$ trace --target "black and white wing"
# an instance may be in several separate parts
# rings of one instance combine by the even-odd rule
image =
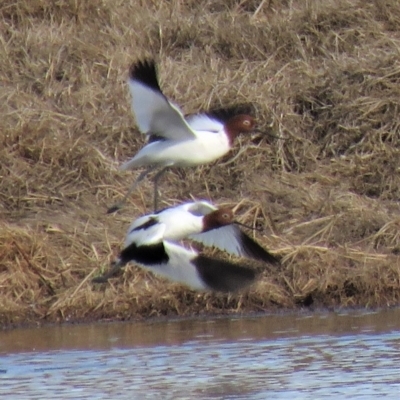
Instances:
[[[173,140],[177,140],[190,139],[196,137],[193,131],[186,121],[180,109],[175,105],[170,102],[162,92],[157,79],[156,67],[154,61],[141,61],[131,65],[128,83],[132,97],[132,109],[135,116],[138,127],[142,133],[154,135]]]
[[[254,259],[272,264],[278,264],[279,260],[261,246],[249,236],[243,232],[241,230],[237,225],[231,224],[202,233],[190,235],[189,238],[199,242],[207,246],[214,246],[233,255]]]
[[[164,250],[164,253],[157,263],[153,258],[152,262],[135,260],[144,267],[159,275],[167,278],[173,281],[183,283],[196,290],[210,290],[226,292],[236,291],[254,282],[256,275],[254,270],[225,261],[211,258],[200,255],[195,251],[165,240],[162,245]],[[151,254],[155,253],[154,249],[150,248]],[[159,250],[159,254],[163,253]]]

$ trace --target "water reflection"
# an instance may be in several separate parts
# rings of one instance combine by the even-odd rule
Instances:
[[[169,322],[100,324],[50,327],[0,332],[0,398],[36,398],[85,399],[119,398],[134,399],[160,398],[167,399],[216,399],[229,398],[242,399],[289,398],[314,399],[328,396],[334,398],[371,398],[376,396],[397,399],[400,392],[400,310],[388,310],[374,313],[323,314],[305,315],[277,315],[254,318],[199,320],[180,320]]]

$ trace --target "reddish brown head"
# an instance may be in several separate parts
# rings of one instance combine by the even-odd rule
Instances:
[[[254,131],[256,124],[254,118],[249,115],[244,114],[240,114],[231,118],[227,121],[225,125],[225,129],[230,139],[231,144],[240,133],[248,133]]]
[[[226,207],[222,207],[204,216],[203,223],[203,232],[219,228],[226,225],[232,224],[234,221],[234,214],[232,208]]]

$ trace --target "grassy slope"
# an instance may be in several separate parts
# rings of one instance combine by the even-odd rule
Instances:
[[[131,0],[75,1],[5,0],[0,7],[0,222],[0,320],[4,324],[46,320],[72,320],[103,318],[128,318],[154,315],[254,311],[303,305],[330,306],[385,306],[399,304],[400,290],[399,233],[400,161],[399,109],[400,103],[400,8],[395,0],[290,1],[216,0],[135,1]],[[265,271],[263,278],[247,292],[231,295],[194,293],[179,285],[167,284],[133,266],[109,285],[93,287],[89,280],[102,269],[106,269],[119,248],[130,220],[151,209],[151,184],[147,181],[131,199],[129,206],[116,216],[105,215],[106,208],[120,198],[137,173],[118,173],[118,164],[134,154],[143,142],[132,117],[126,80],[129,63],[147,55],[157,57],[162,86],[166,94],[180,103],[186,113],[238,103],[253,103],[260,128],[287,139],[244,137],[233,153],[222,161],[228,164],[169,173],[162,187],[165,206],[191,197],[209,198],[217,202],[240,203],[241,220],[264,228],[263,234],[255,234],[258,240],[284,258],[282,271]],[[247,150],[233,159],[240,148]]]

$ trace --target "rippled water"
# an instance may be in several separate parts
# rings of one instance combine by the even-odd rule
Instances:
[[[400,399],[400,309],[369,313],[323,314],[301,315],[275,315],[251,318],[182,320],[152,323],[121,323],[53,326],[35,329],[24,329],[0,332],[0,398],[9,399],[252,399],[313,399],[330,398],[367,399],[372,398]]]

